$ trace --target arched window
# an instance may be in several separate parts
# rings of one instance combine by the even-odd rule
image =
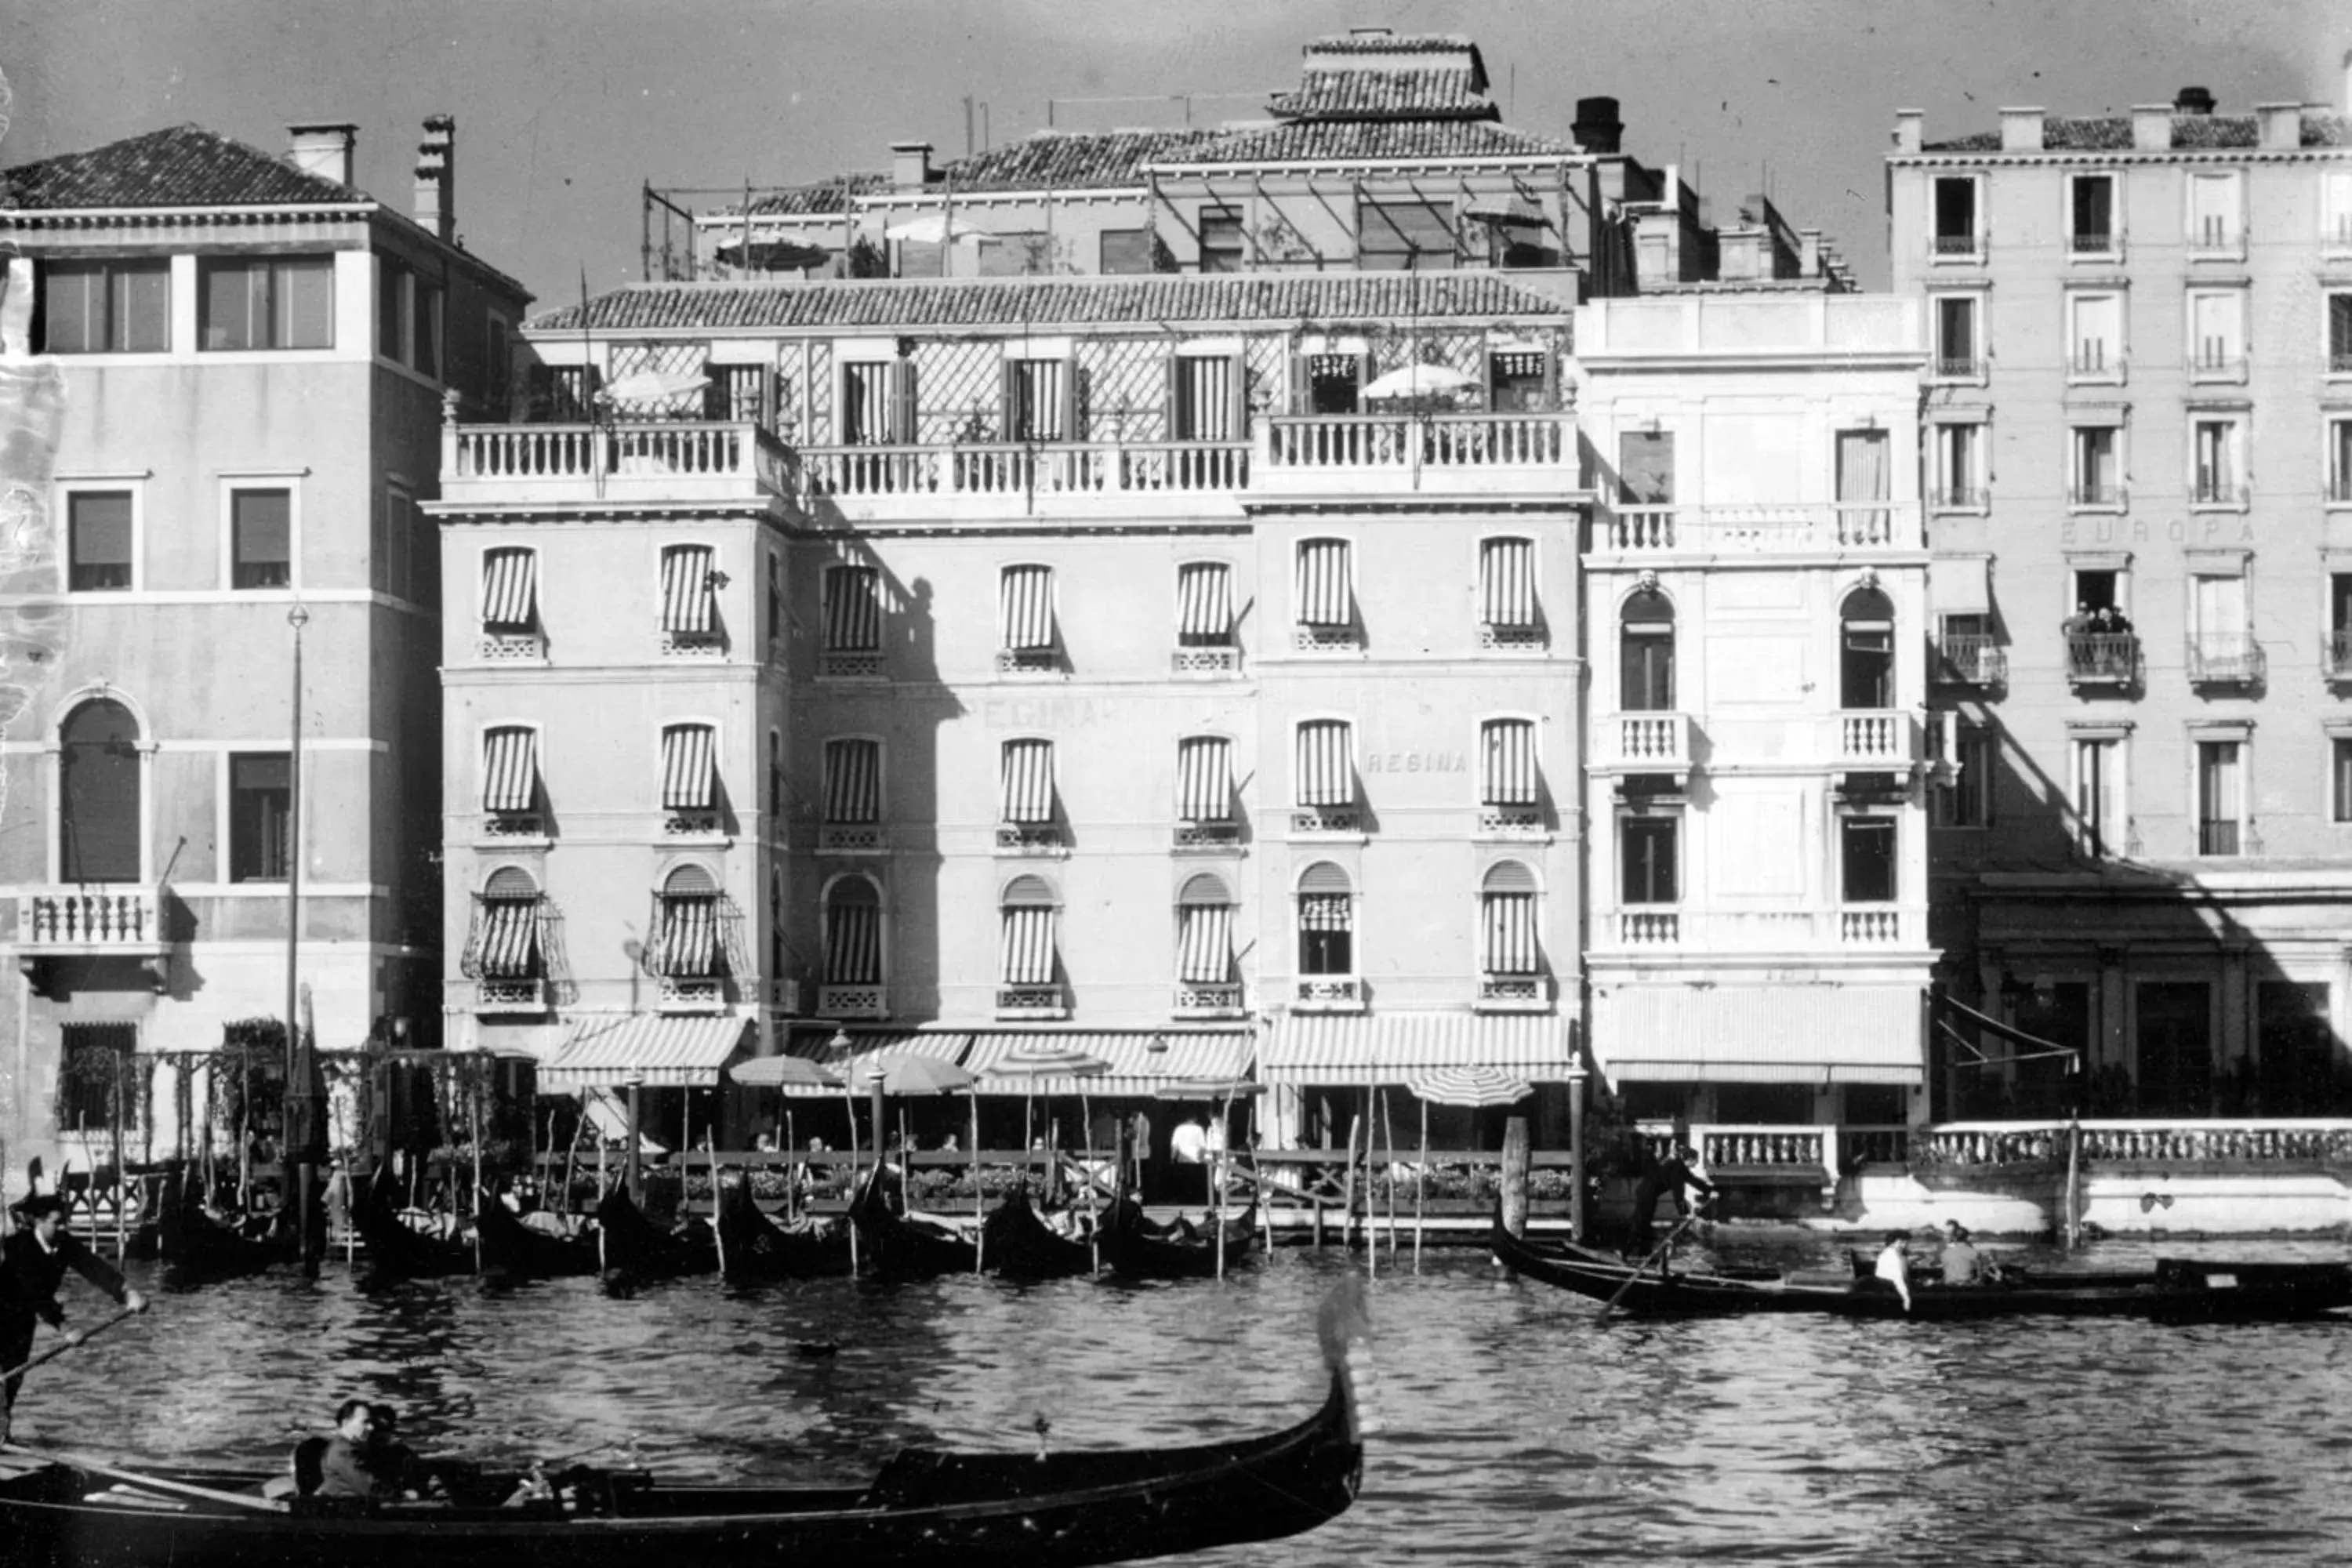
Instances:
[[[1633,595],[1622,606],[1620,629],[1621,711],[1674,711],[1675,704],[1675,618],[1672,602],[1656,590],[1643,590]]]
[[[1502,976],[1530,976],[1542,973],[1537,925],[1538,888],[1534,875],[1525,864],[1506,861],[1490,868],[1484,879],[1481,891],[1482,912],[1481,966],[1485,974]]]
[[[1006,987],[1052,985],[1055,963],[1055,920],[1058,902],[1052,889],[1041,877],[1021,876],[1007,885],[999,901],[1002,915],[1001,984]]]
[[[1232,931],[1234,900],[1225,882],[1217,875],[1202,873],[1187,879],[1179,895],[1178,981],[1188,986],[1224,984],[1233,978]]]
[[[540,889],[528,870],[509,865],[495,871],[483,885],[464,973],[476,979],[538,979],[543,974],[539,936]]]
[[[708,868],[688,863],[673,869],[662,885],[653,955],[656,973],[672,978],[714,979],[725,973],[725,955],[719,935],[719,889]]]
[[[1351,883],[1345,870],[1326,861],[1310,866],[1298,883],[1299,973],[1304,975],[1349,975],[1354,973],[1352,950],[1353,899]]]
[[[61,880],[74,884],[139,882],[142,877],[142,766],[137,722],[128,709],[116,701],[100,698],[78,706],[66,719],[60,731],[59,862]]]
[[[1864,587],[1848,595],[1841,608],[1841,708],[1847,710],[1883,710],[1894,707],[1894,606],[1885,594],[1874,587]]]
[[[882,981],[880,897],[873,883],[862,876],[847,876],[835,882],[827,893],[825,907],[825,954],[824,983],[828,985],[877,985]]]

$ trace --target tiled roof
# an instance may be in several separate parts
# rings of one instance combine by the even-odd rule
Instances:
[[[2044,116],[2043,144],[2047,151],[2131,151],[2135,144],[2132,118],[2126,116]],[[2258,116],[2175,114],[2171,117],[2170,147],[2184,150],[2255,149],[2260,145]],[[2301,147],[2352,146],[2352,120],[2334,113],[2305,111],[2301,118]],[[1999,153],[2002,140],[1997,129],[1922,144],[1923,153]]]
[[[842,213],[846,198],[886,191],[890,184],[889,176],[877,172],[843,174],[823,183],[755,195],[750,209],[758,215],[799,216]],[[742,209],[740,204],[725,210],[740,214]]]
[[[534,331],[714,332],[778,330],[1077,326],[1298,320],[1334,322],[1453,317],[1569,317],[1570,306],[1494,272],[1452,273],[1308,273],[1284,275],[1160,275],[1139,278],[1042,279],[1034,279],[659,284],[640,285],[590,300],[584,308],[575,304],[534,317]]]
[[[1303,74],[1300,89],[1270,100],[1270,112],[1288,120],[1429,119],[1433,118],[1491,120],[1499,118],[1499,109],[1483,94],[1468,67],[1396,69],[1358,68],[1330,69],[1309,68]]]
[[[1177,160],[1216,139],[1216,131],[1189,128],[1083,133],[1038,133],[1003,146],[954,161],[940,171],[942,185],[957,191],[1007,190],[1140,185],[1144,163]]]
[[[1482,121],[1423,120],[1357,121],[1306,121],[1229,132],[1181,157],[1162,161],[1187,165],[1276,163],[1391,161],[1482,157],[1564,156],[1575,153],[1573,142],[1521,132]]]
[[[299,170],[281,159],[191,124],[173,127],[0,171],[0,205],[32,210],[323,204],[370,199],[352,188]]]

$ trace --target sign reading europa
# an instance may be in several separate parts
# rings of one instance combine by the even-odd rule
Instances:
[[[2253,543],[2255,536],[2251,518],[2233,512],[2172,520],[2168,523],[2155,524],[2144,520],[2126,520],[2119,518],[2066,519],[2061,529],[2061,545],[2145,544],[2159,539],[2184,543]]]

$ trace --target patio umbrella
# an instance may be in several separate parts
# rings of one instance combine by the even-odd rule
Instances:
[[[1158,1099],[1175,1100],[1210,1099],[1219,1102],[1221,1129],[1229,1118],[1232,1101],[1236,1098],[1254,1097],[1266,1092],[1266,1085],[1244,1079],[1176,1080],[1161,1085],[1156,1092]],[[1224,1140],[1221,1136],[1213,1174],[1216,1274],[1221,1279],[1224,1272],[1225,1241],[1224,1211],[1226,1179]],[[1270,1215],[1261,1214],[1266,1226],[1267,1247],[1271,1247]]]
[[[847,1082],[849,1088],[877,1094],[902,1095],[950,1093],[961,1090],[973,1091],[971,1105],[971,1168],[975,1189],[975,1216],[981,1217],[983,1198],[981,1193],[975,1075],[945,1058],[902,1051],[885,1051],[862,1059],[852,1068]],[[906,1174],[912,1163],[902,1146],[902,1207],[907,1204]],[[881,1125],[877,1115],[876,1128],[877,1164],[881,1156]],[[975,1245],[976,1268],[985,1241]]]
[[[919,216],[904,223],[889,226],[885,231],[886,238],[898,241],[928,244],[957,243],[985,237],[990,231],[939,213]]]
[[[985,1077],[1024,1079],[1024,1145],[1034,1145],[1030,1101],[1039,1079],[1066,1078],[1080,1080],[1079,1089],[1090,1213],[1098,1215],[1094,1191],[1090,1115],[1082,1079],[1108,1072],[1110,1062],[1069,1047],[1033,1045],[1016,1047],[984,1069]],[[1098,1252],[1095,1266],[1099,1272]]]
[[[1374,399],[1396,398],[1458,391],[1476,384],[1475,378],[1446,365],[1417,362],[1377,377],[1363,388],[1363,397]]]
[[[841,1075],[808,1058],[782,1055],[736,1063],[726,1070],[736,1083],[751,1087],[771,1087],[784,1090],[824,1090],[842,1086]],[[783,1095],[783,1150],[789,1156],[798,1148],[789,1091]],[[788,1167],[786,1184],[788,1217],[798,1217],[797,1180]]]
[[[1421,1155],[1416,1167],[1415,1239],[1415,1265],[1419,1268],[1422,1242],[1426,1159],[1428,1152],[1428,1106],[1432,1103],[1475,1109],[1514,1104],[1533,1093],[1533,1084],[1499,1068],[1475,1065],[1436,1068],[1408,1081],[1406,1087],[1421,1101]]]
[[[834,253],[824,247],[793,240],[779,239],[768,241],[754,241],[749,247],[748,267],[771,271],[796,271],[828,260]],[[746,247],[740,240],[718,247],[714,258],[730,264],[745,264]]]
[[[674,372],[647,369],[621,377],[604,387],[604,394],[614,403],[655,403],[699,394],[710,384],[708,376],[695,372]]]

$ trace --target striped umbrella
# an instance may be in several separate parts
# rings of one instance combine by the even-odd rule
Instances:
[[[845,1081],[847,1089],[876,1095],[875,1136],[877,1166],[882,1163],[883,1131],[879,1095],[936,1094],[974,1089],[976,1076],[948,1058],[903,1051],[884,1051],[861,1058],[852,1068]],[[911,1169],[911,1151],[905,1148],[903,1111],[901,1207],[908,1205],[908,1177]],[[977,1205],[978,1173],[976,1090],[972,1100],[973,1170]]]
[[[740,1085],[775,1088],[783,1091],[782,1150],[790,1156],[796,1149],[796,1132],[790,1095],[793,1090],[819,1091],[843,1087],[840,1075],[810,1058],[782,1054],[738,1063],[727,1069],[730,1077]],[[798,1176],[788,1169],[786,1184],[788,1217],[798,1217]]]
[[[1415,1171],[1415,1266],[1419,1268],[1423,1225],[1425,1173],[1428,1152],[1428,1106],[1432,1103],[1478,1109],[1514,1104],[1534,1093],[1532,1084],[1498,1068],[1478,1064],[1434,1068],[1409,1081],[1406,1086],[1421,1103],[1421,1157]]]

